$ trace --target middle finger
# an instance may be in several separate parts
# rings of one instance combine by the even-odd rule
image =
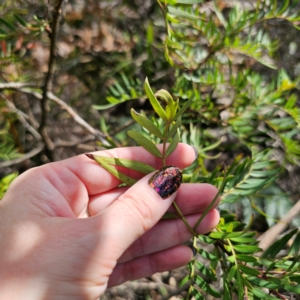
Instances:
[[[209,184],[203,183],[185,183],[180,186],[175,200],[182,213],[185,215],[204,212],[210,203],[212,202],[218,191],[217,188]],[[91,196],[89,203],[89,212],[91,216],[96,215],[110,205],[120,197],[129,187],[120,187],[99,195]],[[172,205],[168,211],[173,212],[175,211]],[[217,207],[219,200],[218,198],[213,207]]]

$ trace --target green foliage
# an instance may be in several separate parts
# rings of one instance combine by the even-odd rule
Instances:
[[[7,175],[0,180],[0,201],[1,199],[4,195],[12,181],[18,176],[18,173],[12,173],[8,175]]]
[[[207,267],[194,257],[188,265],[189,273],[181,282],[180,286],[189,284],[188,292],[186,298],[205,299],[204,295],[210,295],[216,298],[221,298],[222,294],[200,276],[201,274],[213,282],[218,281],[215,270],[219,261],[222,269],[223,288],[224,294],[222,299],[232,299],[235,293],[240,300],[247,296],[251,299],[275,299],[279,289],[285,289],[294,293],[299,293],[300,286],[297,281],[300,266],[297,260],[299,254],[299,236],[297,228],[286,234],[267,249],[260,257],[256,253],[261,252],[254,232],[248,231],[253,220],[253,216],[248,226],[238,221],[234,216],[226,211],[222,212],[220,223],[207,237],[199,236],[194,232],[206,214],[213,206],[218,196],[222,194],[222,202],[236,202],[242,197],[253,197],[263,189],[274,183],[281,170],[275,160],[270,159],[270,150],[265,150],[255,154],[250,158],[237,157],[231,165],[223,171],[217,168],[205,177],[199,173],[199,166],[184,177],[184,181],[197,182],[209,182],[219,187],[219,192],[211,204],[200,218],[193,229],[190,226],[175,203],[173,203],[178,215],[193,235],[193,245],[199,255],[211,262]],[[146,78],[145,89],[153,107],[159,116],[167,122],[162,133],[155,123],[143,116],[132,110],[133,118],[143,127],[155,136],[159,138],[163,137],[163,143],[165,147],[168,124],[168,120],[175,121],[174,126],[179,129],[181,117],[184,110],[180,110],[177,121],[172,115],[176,115],[176,111],[172,114],[166,114],[166,110],[159,104],[157,97],[152,91]],[[162,155],[151,140],[138,132],[130,131],[129,136],[133,137],[138,143],[155,156],[164,159],[164,155],[168,155],[168,149],[173,148],[172,142]],[[103,167],[110,172],[124,183],[130,185],[134,184],[135,180],[125,175],[112,166],[108,167],[105,161],[107,158],[89,155]],[[113,159],[109,158],[111,164],[138,170],[140,162],[120,159],[115,163]],[[290,254],[282,258],[276,258],[277,254],[285,248],[289,239],[295,238]],[[174,102],[172,96],[166,91],[162,91],[168,106]],[[202,242],[213,245],[214,251],[208,252],[201,247]],[[139,170],[148,173],[152,171],[151,167],[143,164]],[[213,149],[220,143],[216,143],[209,149]],[[180,140],[176,138],[176,144]]]
[[[0,119],[0,123],[3,127],[1,128],[3,128],[0,132],[0,161],[9,160],[16,158],[20,156],[16,147],[15,142],[12,135],[8,134],[9,128],[9,122],[6,120],[1,120],[1,117]]]
[[[183,172],[184,182],[211,183],[218,187],[221,199],[222,217],[219,226],[207,236],[196,236],[176,206],[177,214],[193,234],[193,242],[198,254],[189,264],[189,275],[182,280],[182,285],[189,284],[187,298],[207,299],[209,295],[216,298],[232,299],[237,295],[238,299],[282,299],[281,291],[299,294],[299,235],[293,227],[299,227],[299,219],[291,221],[290,230],[281,237],[262,256],[258,251],[256,238],[249,228],[255,222],[254,215],[262,214],[271,227],[292,207],[294,201],[299,198],[300,130],[299,81],[300,77],[298,32],[300,19],[298,1],[242,1],[158,0],[155,5],[141,4],[136,1],[123,1],[118,7],[108,5],[104,2],[92,2],[80,12],[72,2],[67,8],[59,34],[53,85],[53,92],[60,96],[94,127],[99,127],[107,140],[106,148],[138,144],[163,161],[176,147],[179,141],[194,145],[199,153],[197,161]],[[19,1],[10,1],[0,5],[0,65],[4,69],[0,74],[1,84],[17,81],[21,83],[33,82],[40,86],[15,89],[1,88],[10,101],[20,99],[18,108],[29,114],[26,118],[32,127],[38,129],[39,111],[35,93],[42,88],[48,57],[41,56],[49,47],[51,17],[43,13],[46,7],[22,3],[22,10]],[[9,115],[5,104],[0,106],[4,117],[1,122],[0,160],[12,160],[36,142],[28,130],[20,130],[17,116]],[[120,171],[125,167],[147,174],[154,170],[150,167],[139,162],[93,156],[97,162],[127,185],[132,185],[136,181]],[[65,129],[65,113],[53,101],[49,106],[49,132],[55,143],[61,139],[60,131],[77,136],[77,127],[73,123]],[[243,210],[238,219],[224,208],[232,210],[235,204]],[[66,147],[57,159],[79,153]],[[11,180],[3,178],[3,193]],[[219,265],[222,270],[221,281],[216,271]],[[220,290],[215,287],[214,282],[223,282]],[[157,142],[164,145],[161,153],[156,146]],[[210,245],[211,252],[202,248],[204,244]],[[87,135],[84,131],[78,135],[80,140]],[[207,262],[199,262],[199,256]]]

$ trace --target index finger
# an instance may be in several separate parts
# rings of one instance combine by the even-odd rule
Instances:
[[[78,177],[85,186],[89,195],[90,196],[102,193],[110,190],[118,186],[122,182],[100,166],[94,161],[83,155],[78,156],[62,161],[63,165]],[[126,147],[122,148],[118,148],[96,152],[92,153],[98,155],[139,161],[150,165],[156,169],[160,169],[162,166],[162,162],[160,158],[155,157],[142,147]],[[167,159],[167,165],[174,165],[181,169],[182,169],[190,165],[195,159],[195,152],[193,148],[187,144],[179,143],[175,150]],[[128,176],[138,179],[142,178],[145,175],[126,168],[117,168]],[[162,152],[163,145],[157,145],[158,149]]]

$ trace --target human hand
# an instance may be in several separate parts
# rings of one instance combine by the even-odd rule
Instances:
[[[83,154],[76,157],[31,169],[19,176],[11,185],[0,204],[0,299],[97,299],[109,287],[126,281],[148,276],[154,273],[176,268],[189,262],[193,255],[190,248],[181,244],[192,237],[181,219],[160,220],[166,211],[173,211],[171,204],[174,199],[192,227],[217,193],[217,189],[209,184],[182,184],[177,193],[164,200],[157,193],[148,183],[151,174],[144,177],[140,174],[131,170],[121,169],[126,174],[140,180],[130,188],[126,187],[118,188],[120,181]],[[161,162],[141,147],[130,147],[98,152],[100,155],[137,160],[148,164],[157,169],[161,169]],[[179,144],[175,151],[167,158],[167,165],[175,165],[182,169],[191,164],[195,157],[193,148],[184,144]],[[219,222],[219,213],[214,208],[206,216],[196,230],[200,233],[210,232]],[[90,216],[84,217],[87,210]]]

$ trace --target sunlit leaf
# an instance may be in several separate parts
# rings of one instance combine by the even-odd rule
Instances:
[[[105,110],[113,107],[117,105],[119,103],[108,103],[110,104],[98,105],[93,105],[92,108],[98,110]]]
[[[256,246],[247,245],[243,246],[245,245],[234,245],[233,247],[235,250],[236,251],[240,253],[249,254],[253,254],[253,253],[261,251],[261,249],[260,248]]]
[[[188,275],[186,276],[180,281],[179,286],[180,287],[184,286],[190,279],[190,276]]]
[[[175,123],[173,121],[171,127],[171,128],[167,135],[167,140],[168,140],[173,137],[173,136],[177,131],[177,130],[181,124],[181,117],[178,117]]]
[[[239,237],[244,233],[242,232],[211,232],[209,236],[212,238],[219,239],[227,239],[227,238],[229,239],[237,237]]]
[[[179,142],[179,134],[177,133],[173,138],[167,149],[165,156],[166,157],[167,157],[173,153],[177,146]]]
[[[163,136],[159,128],[152,123],[149,119],[142,115],[138,113],[132,108],[131,109],[131,114],[132,116],[139,124],[157,137],[161,139],[163,139]]]
[[[131,186],[135,184],[138,181],[128,176],[121,172],[111,165],[107,163],[106,163],[104,159],[100,159],[103,158],[100,156],[96,156],[92,158],[97,162],[105,169],[114,176],[127,185]]]
[[[144,136],[140,133],[135,131],[128,131],[128,135],[132,138],[140,145],[143,147],[152,154],[157,157],[162,158],[162,156],[160,152],[154,143],[150,140]]]
[[[105,162],[109,164],[120,166],[127,168],[146,174],[148,174],[156,170],[151,166],[142,162],[133,160],[116,158],[112,157],[108,157],[104,156],[93,155],[94,158],[97,158],[97,162],[99,160]]]
[[[148,78],[146,78],[144,85],[145,90],[148,97],[150,101],[153,108],[156,112],[162,119],[166,121],[168,120],[167,117],[166,113],[161,106],[159,102],[155,96],[149,84]]]

